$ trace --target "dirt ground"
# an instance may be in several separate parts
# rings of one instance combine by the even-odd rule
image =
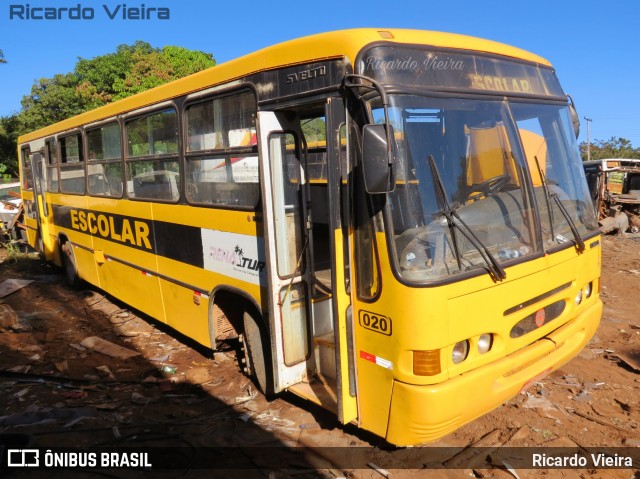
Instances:
[[[459,460],[457,469],[423,469],[414,459],[427,448],[392,449],[381,440],[350,426],[340,426],[332,415],[286,393],[268,402],[242,373],[234,353],[238,345],[232,342],[215,355],[94,289],[69,290],[58,270],[34,257],[17,256],[0,247],[0,283],[7,279],[34,280],[30,284],[0,299],[0,434],[17,434],[32,447],[163,447],[179,466],[165,470],[50,470],[42,477],[259,477],[390,478],[419,477],[497,477],[640,478],[637,468],[595,469],[591,468],[518,470],[499,460],[490,467],[472,467]],[[602,296],[606,308],[597,335],[581,355],[501,407],[429,446],[455,463],[460,449],[475,445],[485,454],[501,447],[534,447],[543,452],[552,447],[640,447],[640,325],[637,300],[640,289],[640,238],[604,237]],[[136,356],[115,358],[80,345],[93,336],[136,352]],[[217,451],[216,461],[229,461],[229,470],[212,469],[197,462],[194,451]],[[292,458],[268,457],[280,446],[306,446],[312,452]],[[352,457],[363,452],[366,465],[334,459],[345,452]],[[233,464],[240,449],[249,469],[237,469]],[[37,472],[12,471],[11,477],[40,477]],[[268,447],[257,454],[251,446]],[[407,457],[406,467],[397,467]]]

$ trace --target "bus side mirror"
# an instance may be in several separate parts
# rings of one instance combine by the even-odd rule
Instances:
[[[366,191],[371,194],[379,194],[391,192],[395,189],[395,159],[397,155],[397,147],[395,140],[393,128],[391,125],[378,124],[369,124],[364,126],[363,131],[363,168],[365,187]],[[389,149],[388,138],[391,138],[391,146]]]
[[[570,117],[572,122],[576,140],[579,136],[580,130],[580,121],[573,99],[570,95],[567,95],[569,102],[568,106],[569,108]]]

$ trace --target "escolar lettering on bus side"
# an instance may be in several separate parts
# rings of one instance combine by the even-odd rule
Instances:
[[[112,241],[136,247],[151,252],[155,251],[154,246],[151,222],[143,219],[110,214],[87,210],[54,205],[54,219],[58,225]]]

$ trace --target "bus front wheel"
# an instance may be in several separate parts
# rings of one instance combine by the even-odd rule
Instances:
[[[247,374],[254,379],[261,391],[267,396],[273,393],[272,381],[270,365],[270,352],[266,338],[266,332],[262,330],[254,317],[246,311],[243,316],[243,326],[244,332],[243,337]]]

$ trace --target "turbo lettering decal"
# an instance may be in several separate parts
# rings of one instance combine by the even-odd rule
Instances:
[[[202,243],[205,269],[261,286],[267,285],[264,239],[260,237],[239,234],[215,230],[201,229]]]

